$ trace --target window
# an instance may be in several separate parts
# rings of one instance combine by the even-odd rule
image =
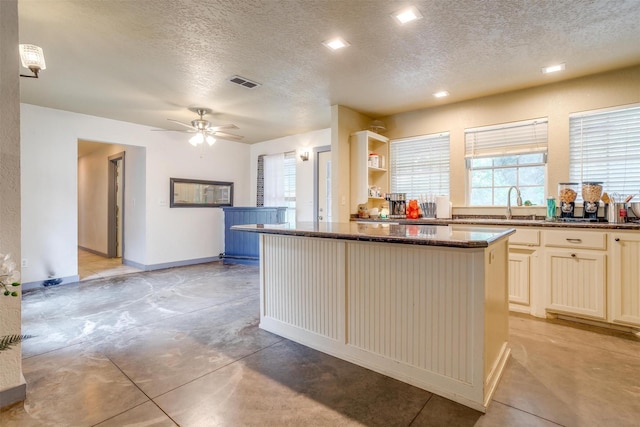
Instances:
[[[295,152],[289,152],[270,155],[263,155],[258,157],[257,198],[257,206],[261,206],[288,207],[286,222],[295,222],[296,200],[296,161]]]
[[[640,189],[640,104],[629,107],[586,112],[570,115],[570,157],[569,161],[570,175],[570,180],[578,182],[599,181],[603,182],[603,189],[609,194],[616,194],[623,198],[631,194],[637,194]],[[579,193],[577,201],[582,201]]]
[[[296,159],[295,152],[284,153],[284,204],[287,208],[287,222],[295,222],[296,204]]]
[[[430,135],[394,140],[390,144],[390,168],[391,192],[406,193],[408,199],[418,199],[420,194],[431,193],[439,195],[449,195],[450,145],[448,132]]]
[[[465,154],[468,173],[468,206],[505,206],[507,201],[508,189],[514,185],[519,187],[523,200],[528,201],[535,205],[545,205],[547,144],[547,118],[469,129],[465,130]]]

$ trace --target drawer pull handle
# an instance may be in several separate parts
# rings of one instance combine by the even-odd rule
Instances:
[[[571,257],[575,258],[576,256],[577,255],[573,253],[572,252]]]
[[[571,243],[582,243],[582,240],[578,238],[567,238],[566,240]]]
[[[615,238],[615,241],[618,242],[620,241],[620,238]]]

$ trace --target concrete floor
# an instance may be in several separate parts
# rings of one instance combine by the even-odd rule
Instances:
[[[305,347],[259,329],[259,268],[215,263],[103,278],[27,292],[23,300],[23,333],[36,336],[23,342],[23,370],[28,386],[26,401],[0,411],[0,426],[14,426],[404,426],[640,426],[640,342],[633,336],[557,321],[545,321],[519,315],[510,316],[510,342],[513,354],[486,415],[432,394]]]

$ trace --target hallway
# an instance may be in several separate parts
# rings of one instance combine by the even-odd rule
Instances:
[[[640,379],[640,340],[630,335],[558,321],[547,321],[519,315],[510,316],[510,343],[513,354],[486,415],[422,390],[308,348],[259,329],[259,268],[255,267],[212,263],[91,280],[28,292],[23,295],[23,333],[36,336],[23,342],[23,370],[27,383],[27,400],[0,412],[0,426],[57,426],[382,426],[636,426],[640,416]]]
[[[90,280],[100,278],[111,277],[123,275],[142,271],[142,270],[126,265],[122,263],[122,258],[107,258],[82,249],[78,249],[78,272],[80,281]]]

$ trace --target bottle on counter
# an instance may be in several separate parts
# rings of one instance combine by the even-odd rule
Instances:
[[[547,206],[546,219],[547,221],[551,221],[555,220],[556,212],[556,201],[554,197],[550,195],[547,199]]]

